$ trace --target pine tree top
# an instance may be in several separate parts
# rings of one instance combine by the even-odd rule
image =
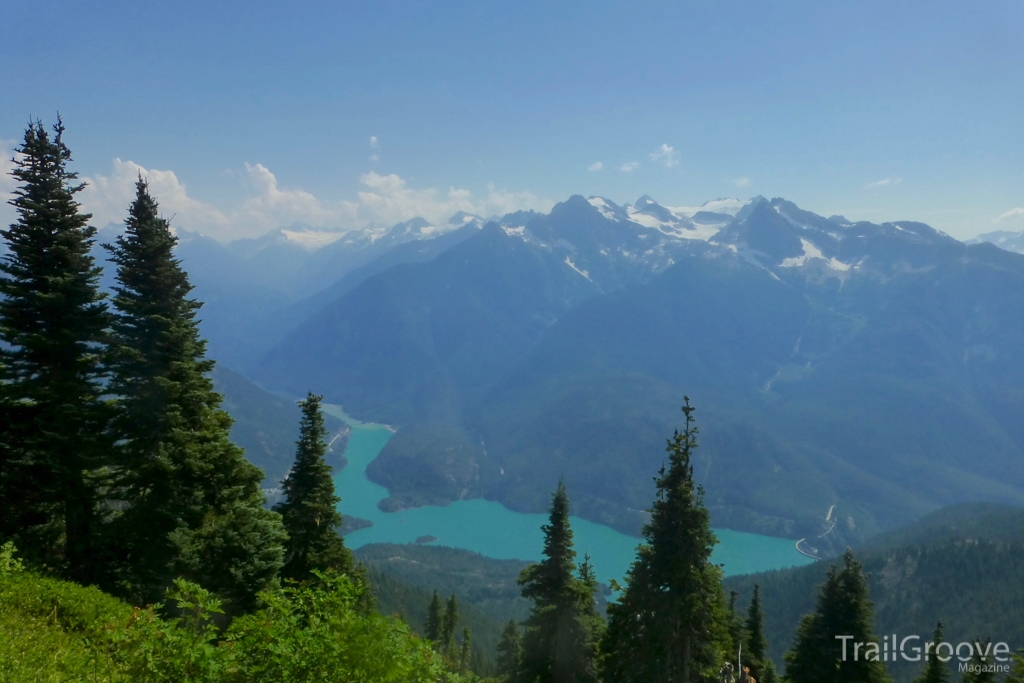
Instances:
[[[949,683],[950,679],[949,665],[943,662],[935,654],[935,650],[933,647],[926,657],[926,661],[924,669],[921,673],[914,681],[914,683]],[[937,645],[944,641],[943,626],[940,620],[936,625],[931,641]]]
[[[763,660],[766,655],[768,644],[764,631],[763,616],[759,585],[755,584],[751,601],[748,607],[745,629],[747,635],[746,644],[750,656],[758,660]]]
[[[53,139],[39,120],[31,122],[14,159],[13,177],[19,182],[9,203],[17,210],[18,220],[0,232],[8,244],[9,253],[0,258],[0,337],[8,346],[2,350],[4,375],[19,384],[19,400],[38,400],[47,387],[65,387],[64,395],[96,394],[95,380],[100,376],[98,347],[105,339],[108,315],[98,283],[101,272],[90,253],[96,230],[87,224],[92,215],[82,213],[75,196],[85,185],[75,183],[77,174],[66,169],[72,155],[63,141],[64,125],[58,117]]]
[[[136,183],[136,196],[130,207],[124,234],[117,237],[115,246],[105,245],[111,255],[111,261],[118,266],[115,302],[119,310],[125,314],[120,320],[122,325],[155,324],[153,317],[162,318],[165,326],[181,318],[192,321],[202,304],[187,297],[193,288],[174,251],[177,241],[168,220],[160,216],[158,203],[150,193],[147,181],[140,175]]]
[[[576,554],[573,545],[573,534],[570,524],[570,508],[568,496],[564,481],[560,480],[552,499],[549,515],[549,522],[541,527],[544,534],[543,560],[524,569],[518,581],[523,587],[522,596],[532,599],[541,607],[552,605],[564,600],[572,586]]]

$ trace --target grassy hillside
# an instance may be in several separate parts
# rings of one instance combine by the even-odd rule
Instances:
[[[113,661],[108,632],[127,623],[133,614],[130,606],[96,589],[42,577],[28,572],[7,573],[0,570],[0,681],[14,683],[32,681],[40,683],[55,683],[67,681],[90,681],[101,683],[125,680],[121,676],[123,668]]]
[[[0,683],[57,683],[85,681],[92,683],[246,683],[259,680],[268,683],[351,683],[367,681],[382,683],[457,683],[465,678],[448,672],[428,644],[413,635],[402,622],[365,609],[362,588],[346,578],[329,579],[327,585],[267,594],[261,608],[252,614],[235,618],[228,627],[218,615],[218,602],[199,587],[181,583],[168,601],[174,608],[166,616],[149,609],[136,609],[98,590],[13,567],[0,550]]]
[[[889,634],[930,636],[938,620],[943,622],[947,641],[957,643],[980,637],[1008,643],[1014,651],[1024,645],[1024,532],[1024,509],[991,504],[965,504],[944,508],[903,529],[884,534],[855,551],[869,578],[877,635]],[[813,610],[818,586],[823,582],[829,563],[819,562],[805,567],[729,578],[725,582],[726,589],[740,592],[739,604],[746,605],[754,584],[760,584],[770,653],[777,664],[782,665],[784,652],[791,646],[795,630],[801,616]],[[912,680],[918,670],[918,665],[902,661],[889,664],[891,674],[899,682]]]

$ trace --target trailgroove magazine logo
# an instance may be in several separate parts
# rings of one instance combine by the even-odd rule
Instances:
[[[898,641],[896,634],[884,636],[881,646],[876,642],[854,642],[854,635],[836,635],[835,639],[842,642],[842,661],[896,661],[900,659],[910,662],[928,661],[932,656],[944,663],[956,658],[960,662],[959,671],[976,673],[985,672],[1008,673],[1011,650],[1008,644],[1004,642],[993,643],[989,640],[984,643],[977,641],[955,644],[943,641],[922,643],[922,638],[917,635],[908,635]]]

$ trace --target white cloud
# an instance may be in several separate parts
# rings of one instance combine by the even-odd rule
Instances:
[[[889,177],[880,180],[868,183],[864,187],[867,189],[872,189],[900,184],[901,182],[902,178],[887,178]]]
[[[651,160],[657,162],[662,162],[667,169],[679,165],[679,153],[671,146],[663,143],[660,147],[649,155]]]
[[[995,218],[993,222],[1003,222],[1008,220],[1024,218],[1024,207],[1017,207],[1007,211]]]
[[[261,164],[246,164],[241,177],[251,194],[234,207],[217,207],[191,197],[185,185],[173,171],[148,169],[134,162],[114,159],[112,174],[84,177],[86,187],[79,196],[84,209],[94,215],[92,223],[98,226],[122,222],[135,195],[134,185],[140,173],[149,183],[151,192],[160,204],[162,214],[173,218],[173,226],[197,231],[225,240],[262,234],[273,228],[299,221],[322,226],[351,226],[356,219],[357,207],[352,202],[340,201],[331,203],[323,202],[307,191],[282,189],[275,175]]]
[[[639,162],[628,162],[622,165],[621,165],[619,170],[623,172],[631,172],[640,166]]]
[[[737,188],[741,188],[748,187],[751,183],[750,178],[746,177],[739,177],[732,180],[732,182]]]
[[[18,144],[17,140],[0,139],[0,153],[2,157],[0,161],[0,228],[5,228],[16,220],[17,215],[14,207],[7,203],[12,198],[11,194],[17,186],[17,180],[10,174],[14,167],[13,161],[14,151]]]
[[[173,217],[172,225],[176,228],[200,232],[224,241],[261,235],[270,230],[300,221],[316,226],[356,230],[370,222],[391,224],[419,216],[436,223],[444,221],[459,210],[484,216],[507,213],[524,209],[548,211],[555,203],[527,192],[515,192],[488,185],[486,193],[478,196],[466,189],[452,188],[445,192],[430,188],[422,189],[410,187],[406,180],[395,174],[384,175],[371,171],[359,177],[361,187],[356,200],[339,199],[328,201],[304,190],[283,188],[275,174],[261,164],[246,164],[242,170],[226,172],[226,176],[239,179],[247,191],[245,198],[231,205],[214,205],[191,196],[185,183],[172,171],[146,168],[132,161],[114,159],[110,174],[81,177],[87,187],[77,196],[85,211],[93,214],[92,224],[99,227],[122,222],[135,195],[135,183],[139,174],[146,178],[164,216]],[[0,148],[7,161],[0,166],[0,194],[5,202],[18,183],[9,175],[11,152],[15,142],[0,140]],[[5,203],[0,206],[0,220],[5,227],[17,218],[14,209]]]
[[[379,149],[379,141],[377,136],[373,135],[374,136],[370,136],[369,141],[370,147],[373,149]]]
[[[434,189],[413,189],[397,174],[382,175],[372,171],[360,176],[360,181],[366,189],[358,193],[360,218],[369,221],[390,224],[420,216],[432,222],[442,222],[458,211],[464,211],[484,216],[507,213],[523,209],[546,211],[553,207],[553,202],[541,199],[529,192],[513,192],[490,185],[486,196],[477,198],[468,190],[451,187],[446,194]]]
[[[590,164],[587,168],[587,170],[593,172],[599,171],[603,169],[603,163],[599,161]]]

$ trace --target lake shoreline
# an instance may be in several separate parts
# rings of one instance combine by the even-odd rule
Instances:
[[[366,468],[391,438],[395,430],[389,426],[354,421],[345,455],[349,465],[335,475],[336,489],[342,500],[339,509],[343,516],[350,515],[372,524],[346,534],[346,544],[353,549],[376,543],[414,544],[421,538],[431,538],[430,544],[465,549],[495,559],[534,562],[541,558],[543,538],[540,526],[548,522],[546,514],[513,512],[499,502],[480,499],[456,500],[445,506],[430,505],[391,512],[382,512],[377,503],[390,496],[388,490],[366,478]],[[812,560],[797,552],[792,540],[724,529],[713,529],[719,540],[711,560],[722,566],[727,576],[809,564]],[[622,580],[635,557],[636,549],[644,540],[582,518],[571,517],[575,549],[579,560],[589,554],[599,581]]]

